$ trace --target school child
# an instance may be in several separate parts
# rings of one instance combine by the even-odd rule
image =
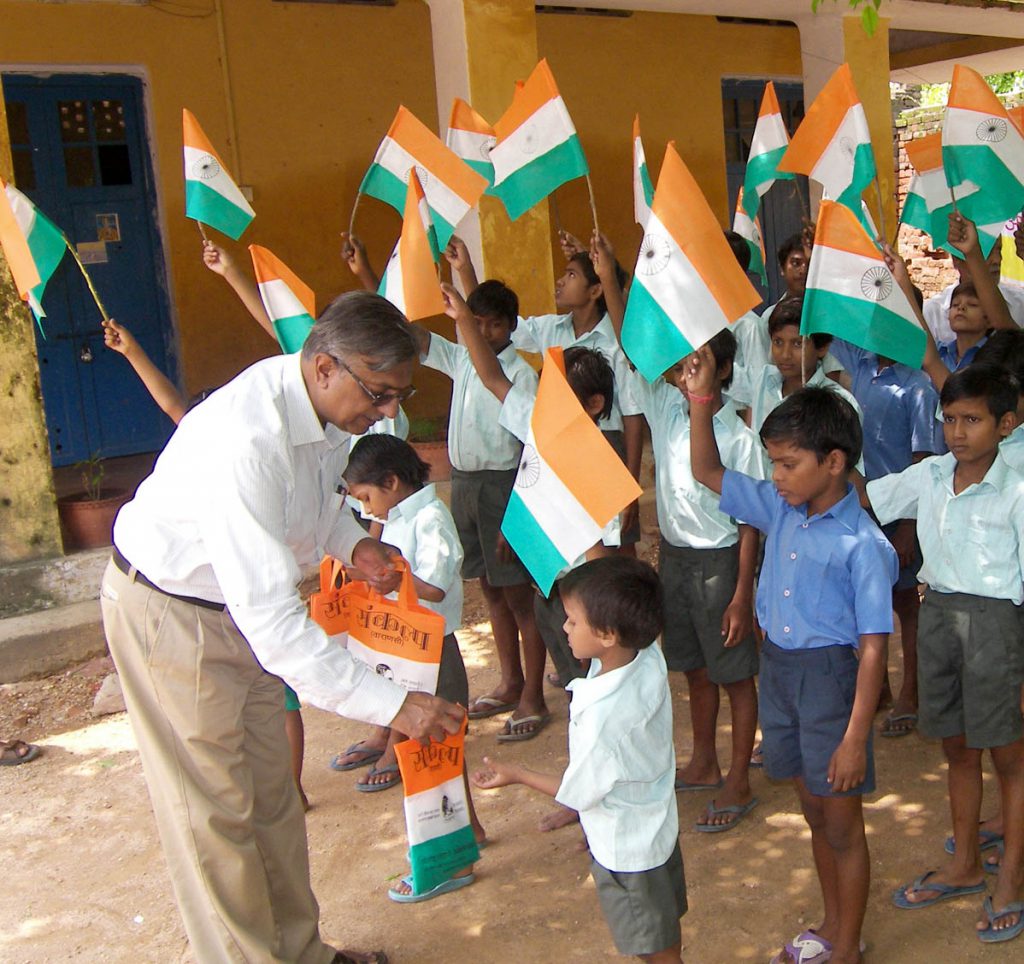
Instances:
[[[692,469],[696,479],[721,496],[720,510],[764,531],[768,535],[757,594],[757,618],[766,636],[761,650],[759,707],[764,764],[769,777],[793,779],[810,830],[816,870],[824,901],[824,919],[819,927],[798,934],[774,959],[774,964],[813,959],[847,963],[862,961],[859,942],[868,893],[870,865],[862,812],[862,795],[875,789],[871,726],[884,675],[888,634],[892,631],[891,587],[899,571],[894,550],[860,505],[848,478],[863,444],[860,421],[852,406],[832,388],[816,387],[796,391],[769,415],[759,431],[772,465],[773,483],[754,479],[723,467],[713,429],[711,404],[717,363],[706,345],[692,357],[686,385],[691,399],[690,430]]]
[[[836,338],[832,344],[832,351],[852,379],[851,390],[863,412],[865,478],[870,481],[904,469],[937,452],[935,412],[938,404],[938,396],[926,374]],[[883,528],[883,532],[895,548],[900,561],[900,576],[893,590],[893,608],[899,618],[903,661],[901,689],[880,730],[882,737],[901,737],[912,733],[917,723],[917,630],[919,603],[916,572],[920,567],[920,552],[913,519],[894,520]]]
[[[775,309],[790,299],[803,297],[806,287],[807,274],[811,256],[811,247],[806,232],[802,231],[792,235],[784,240],[777,250],[777,258],[782,279],[787,289],[778,302],[767,307],[761,314],[761,320],[767,324]]]
[[[806,337],[800,334],[803,295],[794,295],[778,303],[768,320],[771,355],[771,364],[764,367],[753,388],[748,424],[757,432],[770,412],[787,397],[803,387],[822,386],[834,391],[851,404],[860,417],[862,412],[854,397],[845,389],[827,376],[823,363],[833,339],[830,334],[816,333]]]
[[[1024,931],[1024,902],[1019,901],[1024,853],[1024,721],[1021,710],[1024,657],[1020,606],[1024,599],[1024,476],[1012,469],[1000,454],[1000,442],[1014,430],[1020,387],[1014,375],[995,365],[975,363],[947,378],[940,395],[948,453],[867,484],[867,498],[880,521],[916,517],[923,558],[920,578],[928,586],[920,616],[919,664],[920,728],[925,735],[941,739],[948,766],[954,852],[945,869],[927,871],[893,893],[893,902],[901,909],[915,909],[986,890],[978,839],[982,787],[981,760],[983,749],[990,749],[1001,794],[1003,821],[1003,855],[993,895],[985,899],[977,936],[984,942],[1005,942]]]
[[[759,378],[761,371],[770,361],[770,342],[766,324],[755,311],[750,310],[734,322],[731,328],[737,344],[732,376],[728,394],[740,410],[748,408],[752,400],[752,387]],[[733,253],[744,272],[749,272],[751,252],[747,242],[735,231],[724,231],[725,236]]]
[[[1016,470],[1024,473],[1024,330],[998,330],[991,335],[976,357],[976,362],[996,364],[1013,373],[1022,389],[1016,412],[1016,426],[1012,433],[1000,443],[1000,452],[1003,458]]]
[[[652,384],[638,380],[637,393],[651,429],[656,475],[656,501],[661,540],[658,568],[665,598],[665,627],[662,644],[669,670],[686,673],[693,734],[692,759],[676,772],[676,790],[715,790],[719,791],[695,824],[699,832],[722,832],[732,828],[758,804],[749,784],[749,769],[757,722],[756,674],[759,660],[752,625],[754,576],[758,551],[758,533],[721,512],[715,495],[694,479],[690,466],[689,405],[686,395],[685,358]],[[765,476],[763,451],[758,437],[743,423],[730,397],[723,397],[731,382],[736,341],[731,331],[723,330],[708,342],[716,364],[711,401],[715,433],[727,466],[762,480]],[[720,686],[731,701],[732,751],[727,775],[724,780],[715,748]]]
[[[590,561],[566,574],[560,586],[569,643],[578,659],[591,661],[588,676],[570,682],[569,765],[560,777],[485,757],[472,782],[487,790],[515,784],[528,786],[579,812],[592,858],[591,869],[600,905],[619,952],[658,964],[682,962],[679,919],[687,910],[686,889],[679,840],[678,816],[673,788],[672,707],[664,658],[655,640],[663,626],[662,594],[657,575],[647,563],[619,556]]]

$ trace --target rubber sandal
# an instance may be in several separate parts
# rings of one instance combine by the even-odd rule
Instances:
[[[511,718],[506,721],[505,729],[495,737],[500,742],[520,742],[533,739],[540,734],[550,721],[551,717],[550,713],[527,716],[517,720]],[[520,733],[515,732],[514,727],[533,722],[537,725],[531,730]]]
[[[1024,929],[1024,902],[1020,901],[1011,902],[999,911],[994,910],[991,898],[987,896],[982,904],[989,923],[987,928],[977,931],[980,941],[987,943],[997,943],[1009,941],[1019,936]],[[992,925],[997,921],[1012,914],[1018,914],[1018,920],[1016,924],[1006,928],[994,929]]]
[[[937,882],[931,884],[927,883],[928,879],[938,871],[931,870],[921,875],[912,882],[897,889],[892,894],[892,901],[897,908],[909,910],[923,908],[948,900],[984,892],[987,887],[986,882],[982,881],[975,885],[954,886]],[[936,896],[920,901],[909,901],[906,895],[907,890],[917,893],[923,891],[936,891]]]
[[[0,766],[18,766],[32,761],[41,755],[41,748],[35,745],[29,744],[21,740],[15,740],[7,742],[0,742]],[[23,748],[25,752],[18,752]]]
[[[368,777],[372,777],[378,775],[389,775],[394,774],[394,777],[382,783],[373,784],[369,783],[357,782],[356,789],[360,792],[368,793],[383,791],[397,785],[400,785],[402,781],[398,765],[396,762],[380,768],[373,766],[369,772]]]
[[[409,893],[405,894],[392,889],[388,889],[388,897],[393,901],[400,903],[415,903],[429,900],[447,893],[461,889],[475,882],[475,874],[471,872],[463,876],[450,878],[431,889],[420,894]],[[408,875],[401,880],[412,889],[412,876]]]
[[[491,696],[484,696],[477,698],[471,702],[472,706],[484,705],[488,708],[482,711],[478,710],[469,710],[467,715],[470,720],[474,720],[487,718],[516,709],[518,703],[508,702],[504,702]]]
[[[773,957],[770,964],[782,964],[784,954],[788,954],[794,964],[823,964],[831,959],[833,949],[831,943],[811,930],[802,932],[784,945],[783,951]]]
[[[754,797],[746,804],[728,806],[719,808],[713,802],[707,806],[705,813],[709,816],[734,815],[733,819],[727,823],[721,824],[702,824],[698,822],[694,826],[696,831],[704,833],[719,833],[733,829],[738,823],[758,805],[759,801],[758,797]]]
[[[979,850],[983,852],[998,847],[1003,841],[1003,834],[979,828],[978,835],[978,840]],[[945,839],[944,846],[945,852],[950,855],[954,855],[955,851],[955,844],[954,837],[951,835]]]
[[[342,753],[334,757],[328,766],[335,771],[349,771],[373,764],[383,756],[384,751],[374,749],[360,750],[366,741],[360,741],[351,745]],[[339,760],[354,753],[361,753],[365,756],[358,761],[341,764]]]
[[[896,738],[908,736],[916,730],[918,715],[914,713],[910,713],[894,715],[890,713],[883,722],[879,730],[879,736],[889,738]],[[898,724],[909,723],[909,726],[903,727]]]

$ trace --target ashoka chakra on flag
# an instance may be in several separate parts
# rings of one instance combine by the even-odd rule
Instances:
[[[893,283],[891,275],[887,269],[880,266],[868,268],[861,278],[861,290],[865,297],[875,301],[883,301],[892,293]]]
[[[195,177],[207,180],[214,178],[221,172],[221,168],[215,157],[209,154],[205,154],[196,160],[192,167],[192,172]]]
[[[654,233],[649,233],[644,236],[638,256],[637,269],[640,273],[649,276],[659,273],[668,265],[672,252],[671,244],[664,236]]]

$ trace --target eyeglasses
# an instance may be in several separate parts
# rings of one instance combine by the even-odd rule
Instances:
[[[394,402],[402,403],[412,397],[416,392],[416,388],[411,386],[398,392],[391,391],[379,393],[372,391],[359,376],[342,360],[332,355],[332,358],[338,366],[348,373],[371,402],[374,407],[383,408]]]

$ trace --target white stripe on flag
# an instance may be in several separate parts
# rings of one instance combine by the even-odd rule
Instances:
[[[463,779],[459,776],[426,790],[405,797],[406,814],[416,813],[420,819],[406,821],[410,846],[415,846],[447,835],[469,824]],[[453,811],[446,815],[443,808],[443,801],[446,796]]]
[[[561,96],[548,101],[521,124],[510,136],[493,147],[490,157],[495,169],[495,185],[499,184],[505,179],[574,136],[576,131]]]
[[[464,160],[477,162],[490,163],[490,150],[496,139],[493,135],[453,128],[449,128],[447,139],[447,146],[457,155]]]
[[[184,163],[187,180],[199,182],[214,191],[231,204],[252,215],[255,214],[249,203],[228,173],[222,169],[216,159],[210,154],[187,145],[184,148]]]
[[[27,240],[32,232],[36,221],[36,209],[29,199],[12,185],[6,183],[5,190],[13,212],[16,222]]]
[[[829,292],[858,300],[868,309],[882,307],[900,316],[916,327],[920,326],[912,307],[883,263],[876,259],[830,247],[823,243],[817,243],[814,247],[811,270],[807,280],[807,287]]]
[[[774,114],[759,116],[756,125],[750,148],[748,160],[778,149],[787,146],[789,141],[787,132],[781,116],[780,114]]]
[[[280,279],[273,279],[258,284],[260,296],[271,320],[278,320],[308,314],[306,307],[299,300],[287,283]]]
[[[374,163],[386,169],[403,183],[408,184],[410,168],[415,167],[428,203],[445,221],[454,226],[458,224],[469,209],[467,203],[446,184],[426,168],[401,145],[389,137],[385,137]]]
[[[942,134],[942,144],[949,147],[968,146],[990,148],[1017,179],[1024,181],[1024,139],[1009,120],[968,109],[947,107]]]
[[[385,272],[380,289],[380,294],[395,306],[404,314],[406,309],[401,262],[399,251],[400,242],[396,246],[385,268]]]
[[[870,136],[863,108],[860,104],[856,104],[848,111],[825,150],[811,172],[810,177],[819,182],[832,198],[837,199],[851,186],[854,169],[856,148],[861,144],[870,144]]]

